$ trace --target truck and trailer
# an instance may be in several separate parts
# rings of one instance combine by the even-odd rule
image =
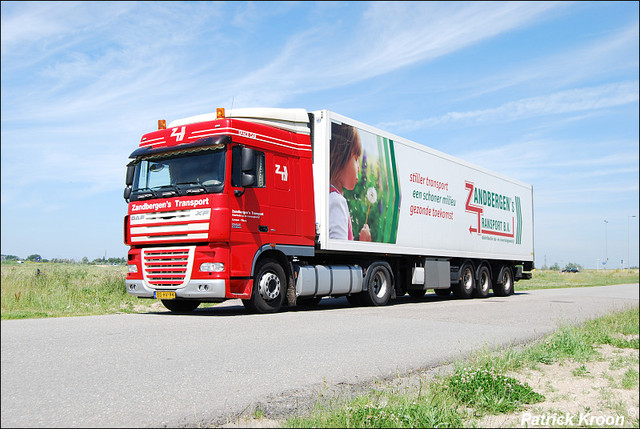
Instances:
[[[216,112],[173,121],[167,126],[164,120],[158,121],[158,130],[144,134],[128,165],[124,195],[129,207],[124,224],[124,241],[129,246],[126,290],[135,297],[160,299],[166,308],[175,312],[190,312],[201,303],[240,299],[249,312],[273,313],[288,305],[313,305],[325,296],[346,296],[350,304],[381,306],[405,293],[418,298],[431,288],[439,295],[464,298],[511,295],[517,280],[530,278],[533,267],[533,187],[425,146],[327,110],[308,112],[304,109],[247,108],[226,111],[220,108]]]

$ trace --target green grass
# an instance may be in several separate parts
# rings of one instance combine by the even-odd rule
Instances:
[[[640,375],[638,371],[634,369],[630,368],[625,373],[621,382],[623,388],[628,390],[637,389],[639,384],[638,381]]]
[[[489,414],[512,413],[522,409],[523,404],[533,404],[543,401],[544,397],[530,386],[504,374],[526,368],[534,368],[538,365],[552,363],[569,359],[585,362],[599,357],[596,348],[599,344],[610,344],[620,348],[638,348],[637,341],[619,340],[623,336],[638,335],[639,319],[639,308],[635,307],[606,316],[591,320],[577,326],[568,325],[525,348],[508,347],[497,353],[482,351],[463,362],[456,362],[452,373],[429,382],[422,379],[418,390],[409,393],[380,388],[343,404],[338,403],[317,407],[308,415],[289,418],[286,423],[286,427],[342,427],[349,428],[372,427],[467,427],[475,425],[476,418]],[[620,384],[626,389],[638,389],[638,371],[629,368]],[[585,375],[583,371],[573,375]]]
[[[544,401],[545,397],[537,393],[527,384],[523,384],[513,378],[497,373],[495,369],[475,368],[464,368],[456,370],[441,387],[450,391],[457,401],[482,413],[498,414],[520,410],[522,404],[531,404]]]
[[[2,319],[16,319],[105,314],[120,312],[133,312],[133,306],[141,303],[138,299],[127,294],[124,284],[124,279],[126,267],[44,263],[7,264],[3,263],[1,267],[1,301]]]
[[[152,299],[141,299],[128,294],[125,286],[126,266],[52,263],[30,263],[18,264],[14,262],[2,262],[1,267],[1,319],[15,319],[99,315],[147,311],[158,300]],[[217,305],[213,303],[201,303],[200,308]]]
[[[515,282],[515,291],[523,291],[535,289],[600,286],[630,283],[639,283],[639,269],[634,269],[629,272],[625,270],[583,270],[578,273],[563,273],[559,271],[545,270],[534,270],[532,279]]]
[[[349,402],[347,406],[329,403],[324,405],[317,405],[311,417],[300,417],[288,419],[286,427],[293,427],[366,428],[442,427],[455,428],[460,427],[463,421],[462,416],[455,408],[455,403],[451,397],[437,390],[429,390],[415,397],[409,395],[395,394],[390,394],[380,391],[376,391],[369,395],[362,395]]]

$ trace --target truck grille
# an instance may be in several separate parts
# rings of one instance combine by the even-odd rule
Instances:
[[[205,208],[203,209],[193,209],[164,212],[135,214],[130,217],[130,239],[132,243],[141,244],[143,243],[158,242],[206,240],[208,236],[209,224],[211,216],[211,208]]]
[[[148,284],[154,287],[161,288],[179,288],[184,286],[190,277],[193,261],[194,247],[182,247],[178,248],[166,248],[142,249],[142,261],[144,277]]]

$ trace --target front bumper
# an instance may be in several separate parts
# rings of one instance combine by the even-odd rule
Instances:
[[[220,279],[204,280],[194,279],[188,282],[186,286],[176,289],[171,289],[161,288],[155,289],[147,286],[144,280],[125,280],[126,289],[129,294],[142,298],[154,298],[154,292],[172,290],[176,292],[176,298],[203,299],[225,299],[226,290],[225,279]]]

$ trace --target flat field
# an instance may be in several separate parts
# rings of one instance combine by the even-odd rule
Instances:
[[[1,267],[1,319],[12,319],[75,316],[157,311],[159,301],[151,299],[139,299],[126,293],[124,281],[127,268],[123,266],[45,263],[24,263],[2,262]],[[535,271],[532,279],[516,282],[516,291],[521,290],[568,287],[582,287],[629,283],[638,283],[639,275],[637,269],[629,271],[625,270],[584,270],[579,273],[563,273],[556,271]],[[202,304],[203,307],[216,304]]]
[[[515,290],[519,291],[539,289],[577,287],[602,286],[616,284],[639,283],[639,269],[633,269],[631,270],[583,270],[577,273],[564,273],[559,271],[545,270],[535,270],[532,279],[528,280],[518,281],[515,286]]]

